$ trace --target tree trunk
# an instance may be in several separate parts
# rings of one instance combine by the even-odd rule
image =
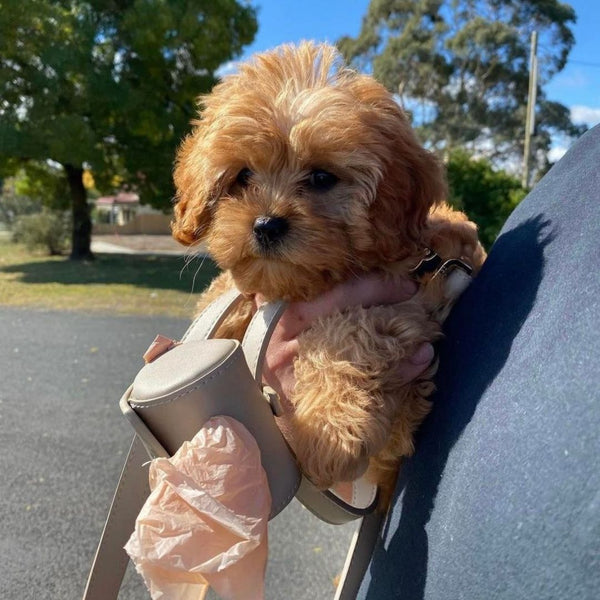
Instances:
[[[72,210],[72,243],[70,259],[75,260],[92,260],[94,257],[91,251],[91,233],[92,227],[87,200],[87,193],[83,183],[83,168],[70,165],[64,165],[70,189]]]

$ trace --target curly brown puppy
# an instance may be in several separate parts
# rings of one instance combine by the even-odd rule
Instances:
[[[177,191],[173,234],[179,241],[191,245],[203,240],[224,272],[201,298],[199,309],[233,285],[250,297],[219,331],[220,337],[240,337],[252,313],[252,294],[260,293],[268,299],[307,300],[356,275],[375,270],[394,276],[408,277],[430,249],[444,259],[459,258],[477,271],[486,257],[473,223],[444,203],[446,192],[443,171],[436,159],[419,144],[403,112],[389,92],[372,78],[345,68],[334,47],[304,43],[298,46],[283,46],[258,56],[222,81],[202,102],[200,117],[179,149],[174,177]],[[448,293],[445,277],[424,273],[419,290],[412,300],[400,304],[348,310],[321,320],[303,335],[295,368],[292,427],[294,449],[304,473],[321,489],[359,476],[368,462],[367,476],[381,486],[383,506],[391,496],[400,458],[413,452],[413,434],[430,409],[433,366],[416,383],[404,384],[394,367],[425,341],[434,341],[455,297]]]

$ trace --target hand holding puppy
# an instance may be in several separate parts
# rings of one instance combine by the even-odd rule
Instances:
[[[352,306],[359,305],[366,307],[399,303],[411,298],[417,290],[416,284],[410,279],[385,280],[374,274],[340,284],[312,301],[291,303],[286,309],[274,331],[267,350],[263,374],[264,381],[278,392],[283,405],[290,413],[292,409],[289,400],[293,393],[295,381],[293,363],[298,354],[298,336],[318,319]],[[401,377],[407,383],[417,378],[431,362],[434,356],[433,346],[425,341],[411,357],[400,362],[397,367]],[[264,298],[259,293],[255,297],[256,308],[265,302]]]

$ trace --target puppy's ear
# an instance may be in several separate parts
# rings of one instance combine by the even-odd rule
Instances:
[[[172,234],[181,244],[190,245],[202,239],[207,233],[211,219],[211,203],[222,193],[223,181],[222,173],[215,173],[208,160],[209,155],[203,135],[203,127],[202,122],[198,122],[193,133],[184,139],[177,153],[175,168],[173,176],[176,190],[174,213],[175,219],[171,224]]]
[[[423,235],[427,218],[431,208],[446,199],[447,191],[443,167],[435,156],[424,149],[417,139],[404,112],[385,88],[376,83],[370,90],[368,100],[373,108],[371,126],[378,129],[382,147],[380,160],[383,167],[382,177],[377,190],[377,196],[371,207],[371,221],[377,233],[376,243],[380,254],[392,260],[399,258],[400,254],[415,253],[423,244]]]

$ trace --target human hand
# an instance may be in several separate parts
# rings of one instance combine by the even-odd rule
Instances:
[[[417,290],[417,284],[408,279],[385,280],[376,275],[368,275],[362,278],[342,283],[310,302],[297,302],[289,304],[275,328],[267,349],[263,371],[263,380],[279,394],[284,413],[289,413],[293,410],[290,401],[295,383],[293,363],[299,349],[298,336],[313,323],[320,318],[354,305],[370,306],[403,302],[411,298]],[[402,378],[408,383],[420,375],[430,364],[434,356],[434,350],[431,344],[423,343],[409,359],[400,362],[397,366]],[[264,303],[264,298],[257,294],[254,302],[259,306]]]

